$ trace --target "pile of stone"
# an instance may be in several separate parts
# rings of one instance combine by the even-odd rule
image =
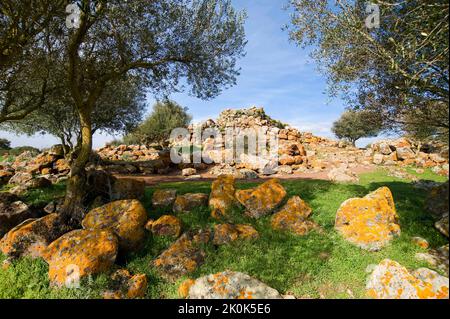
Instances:
[[[435,149],[419,145],[415,142],[406,138],[401,138],[393,140],[382,140],[372,144],[370,151],[372,151],[373,163],[377,165],[399,165],[403,166],[414,165],[423,168],[433,168],[433,171],[439,174],[448,175],[449,168],[448,155],[448,150],[442,150],[438,153]]]

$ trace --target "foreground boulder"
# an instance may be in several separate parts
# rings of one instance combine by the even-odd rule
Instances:
[[[148,287],[148,283],[147,276],[144,274],[131,275],[129,271],[125,269],[120,269],[114,273],[111,277],[112,283],[112,289],[108,291],[103,294],[104,299],[131,299],[144,298]]]
[[[207,194],[199,193],[188,193],[186,194],[177,196],[173,207],[173,211],[177,213],[188,213],[195,209],[199,207],[203,207],[207,206],[208,200],[208,196]]]
[[[342,203],[336,214],[335,228],[343,235],[345,239],[363,249],[371,251],[375,251],[379,250],[386,245],[396,236],[400,234],[400,227],[398,223],[398,219],[391,191],[386,187],[382,187],[362,198],[351,198]]]
[[[311,215],[312,211],[308,204],[303,201],[299,196],[295,196],[291,198],[281,210],[272,216],[271,223],[272,227],[277,230],[289,231],[294,233],[298,235],[306,235],[309,231],[318,227],[314,222],[307,220],[310,215]]]
[[[149,231],[158,236],[164,236],[179,237],[181,233],[182,225],[181,220],[175,216],[169,215],[164,215],[155,221],[153,220],[149,220],[146,225],[145,228]]]
[[[176,199],[177,195],[177,190],[173,189],[164,189],[162,190],[156,190],[153,194],[152,200],[152,204],[154,208],[164,208],[171,207],[174,203]]]
[[[18,198],[16,195],[8,193],[0,193],[0,238],[7,233],[11,229],[27,219],[37,217],[37,214],[30,209],[26,204],[18,200]]]
[[[141,245],[145,238],[145,224],[148,217],[145,209],[139,201],[135,200],[123,200],[121,201],[116,201],[92,210],[86,215],[82,222],[83,228],[92,230],[96,229],[101,230],[111,230],[118,236],[119,242],[120,250],[124,252],[136,251]]]
[[[253,218],[259,218],[269,214],[280,205],[286,196],[286,191],[277,179],[272,179],[255,188],[246,190],[240,190],[236,192],[236,198],[246,209],[246,214]]]
[[[251,225],[237,224],[239,225],[227,224],[220,224],[215,226],[214,230],[214,234],[213,243],[216,245],[221,245],[229,243],[238,240],[253,240],[259,238],[259,234]]]
[[[279,292],[256,279],[246,274],[238,272],[226,271],[221,273],[205,276],[194,281],[190,281],[182,287],[179,291],[182,297],[192,299],[283,299]]]
[[[426,268],[421,268],[415,271],[410,272],[404,267],[395,261],[386,259],[376,266],[369,278],[366,287],[368,295],[373,298],[378,299],[449,299],[449,279],[440,275],[434,271]]]
[[[43,252],[50,243],[62,235],[62,232],[56,229],[58,228],[54,226],[58,216],[57,214],[51,214],[39,219],[28,219],[12,229],[0,240],[0,251],[5,255],[11,258],[17,258],[27,256],[34,258],[42,257]]]
[[[212,210],[211,214],[213,218],[220,219],[226,217],[228,212],[232,207],[235,203],[235,180],[233,176],[229,175],[220,175],[212,184],[211,189],[211,193],[209,199],[209,205]]]
[[[50,244],[45,251],[43,257],[49,265],[49,278],[52,285],[57,286],[61,286],[74,280],[80,279],[90,275],[96,274],[110,270],[116,259],[119,246],[117,236],[110,230],[75,230],[64,235]]]
[[[145,183],[146,182],[128,178],[117,178],[114,182],[112,189],[111,200],[118,200],[131,199],[142,200],[145,195]]]
[[[195,271],[204,261],[205,257],[205,252],[200,246],[209,242],[211,238],[211,233],[208,231],[199,231],[197,232],[191,231],[184,234],[154,261],[154,266],[158,268],[162,274],[168,277],[178,277]]]

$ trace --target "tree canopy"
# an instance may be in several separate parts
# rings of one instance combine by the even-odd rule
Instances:
[[[375,136],[380,132],[381,128],[381,120],[377,114],[369,111],[354,111],[350,110],[343,113],[339,119],[333,123],[332,132],[339,138],[348,140],[354,146],[357,140],[361,138],[367,137],[371,137]]]
[[[449,51],[449,24],[448,20],[449,4],[446,0],[418,1],[387,1],[375,0],[370,2],[380,7],[380,27],[365,24],[371,13],[368,9],[366,1],[291,0],[293,12],[291,35],[292,39],[303,47],[316,44],[313,54],[323,72],[327,75],[331,94],[343,92],[350,106],[356,108],[373,109],[383,115],[385,127],[390,129],[409,124],[404,120],[413,118],[407,113],[418,114],[423,116],[420,120],[428,125],[448,131],[448,117],[440,117],[437,112],[428,112],[430,107],[441,109],[449,104],[449,78],[448,73]]]
[[[168,139],[173,129],[181,127],[187,127],[193,118],[187,113],[188,109],[179,105],[176,102],[168,100],[157,102],[153,107],[153,111],[139,127],[123,139],[126,144],[140,144],[142,143],[147,144],[156,143],[161,144]]]

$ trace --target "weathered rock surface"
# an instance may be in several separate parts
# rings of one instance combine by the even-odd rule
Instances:
[[[306,235],[310,230],[318,228],[317,224],[307,219],[312,214],[312,210],[307,203],[302,200],[299,196],[295,196],[290,199],[280,211],[273,215],[271,220],[271,224],[274,229],[293,232],[298,235]]]
[[[54,224],[57,218],[57,214],[51,214],[38,219],[29,219],[23,222],[12,229],[0,240],[0,251],[5,255],[11,258],[17,258],[25,256],[28,256],[33,258],[42,257],[44,251],[49,244],[63,234],[61,231],[58,231]]]
[[[444,272],[448,277],[449,273],[449,244],[436,249],[431,249],[425,253],[417,253],[416,256],[417,259],[425,261],[429,263],[431,267],[436,268]]]
[[[437,220],[438,220],[445,216],[449,214],[449,183],[448,181],[440,185],[432,188],[427,196],[425,203],[425,209]]]
[[[120,269],[114,273],[111,277],[112,283],[110,284],[114,287],[111,290],[107,291],[103,294],[104,299],[133,299],[144,298],[148,287],[148,283],[147,276],[144,274],[131,275],[129,271],[125,269]]]
[[[336,214],[335,228],[342,234],[345,239],[363,249],[371,251],[375,251],[379,250],[386,245],[396,236],[400,234],[400,227],[398,223],[398,219],[391,191],[386,187],[382,187],[362,198],[351,198],[342,203]]]
[[[164,236],[179,237],[181,233],[182,228],[182,224],[180,219],[174,216],[170,215],[164,215],[155,221],[153,220],[149,220],[146,225],[145,228],[149,231],[158,236]]]
[[[95,229],[93,230],[74,230],[64,235],[53,242],[45,249],[44,258],[49,265],[49,278],[52,285],[57,286],[62,286],[75,280],[90,275],[96,274],[110,270],[116,259],[119,245],[117,237],[112,231]]]
[[[139,201],[135,200],[123,200],[121,201],[116,201],[94,209],[89,212],[82,221],[82,225],[84,229],[95,230],[110,230],[118,236],[120,249],[121,251],[126,252],[135,251],[140,248],[145,238],[145,224],[148,218],[145,209]]]
[[[259,218],[269,214],[280,205],[286,196],[286,191],[277,179],[272,179],[252,189],[240,190],[236,192],[236,199],[245,207],[247,215],[254,218]]]
[[[345,183],[351,183],[358,182],[359,180],[358,176],[352,171],[346,167],[339,167],[333,169],[328,173],[328,177],[331,181]]]
[[[134,179],[126,178],[119,178],[114,181],[112,189],[111,200],[120,200],[131,199],[142,200],[145,195],[145,181],[139,181]]]
[[[177,213],[188,213],[195,209],[199,207],[206,206],[207,206],[208,202],[208,196],[207,194],[199,193],[189,193],[182,195],[178,195],[173,206],[173,211]]]
[[[230,175],[221,175],[212,183],[210,196],[209,199],[209,205],[212,210],[211,214],[213,218],[220,219],[228,216],[228,212],[236,202],[235,195],[236,190],[234,177]]]
[[[178,190],[172,189],[163,189],[159,190],[156,190],[153,194],[152,200],[152,204],[154,208],[163,208],[172,207],[176,199],[177,191]]]
[[[0,238],[10,230],[22,222],[30,218],[38,217],[36,212],[32,211],[26,204],[18,200],[18,198],[16,195],[8,193],[1,193],[0,198]]]
[[[253,240],[259,238],[259,234],[251,225],[237,224],[239,225],[227,224],[219,224],[214,227],[214,234],[213,243],[216,245],[220,245],[227,244],[234,241],[239,240]]]
[[[196,232],[190,231],[184,234],[166,250],[152,263],[160,270],[163,275],[170,277],[178,277],[195,271],[204,261],[206,255],[205,251],[200,246],[209,242],[211,238],[211,233],[205,230]]]
[[[279,292],[256,279],[246,274],[238,272],[226,271],[221,273],[206,276],[190,282],[180,292],[184,293],[183,297],[191,299],[283,299]]]
[[[377,266],[369,277],[366,287],[368,295],[373,298],[380,299],[445,299],[449,298],[448,287],[449,289],[449,279],[440,275],[432,270],[425,268],[421,268],[415,271],[410,272],[398,263],[389,259],[385,259]]]

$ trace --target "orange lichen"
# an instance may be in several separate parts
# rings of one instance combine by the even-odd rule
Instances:
[[[258,232],[250,225],[238,224],[240,225],[226,224],[217,224],[214,229],[214,237],[213,242],[217,245],[226,244],[234,241],[239,239],[246,240],[250,240],[257,239],[259,236]]]
[[[195,281],[191,279],[187,279],[179,286],[178,293],[181,298],[187,298],[189,295],[190,288],[195,284]]]
[[[362,248],[370,250],[378,250],[389,242],[395,236],[400,234],[400,228],[398,224],[398,217],[396,211],[392,194],[387,187],[382,187],[362,198],[353,198],[346,201],[342,204],[337,213],[335,227],[346,239]]]
[[[247,210],[246,214],[254,218],[258,218],[266,215],[272,212],[275,208],[279,206],[287,194],[286,191],[277,179],[272,179],[268,181],[255,188],[246,190],[240,190],[236,192],[236,198]]]
[[[211,192],[209,200],[209,205],[212,210],[211,214],[213,218],[220,219],[227,217],[227,214],[235,202],[235,180],[233,176],[229,175],[220,175],[212,184],[211,188]]]
[[[153,234],[161,236],[168,236],[179,237],[181,233],[181,229],[182,227],[180,219],[174,216],[170,215],[162,215],[159,219],[155,221],[151,220],[146,223],[146,229],[152,232]]]
[[[83,220],[82,223],[83,228],[88,229],[103,229],[113,231],[119,238],[120,249],[127,252],[137,250],[142,243],[145,237],[145,229],[144,227],[148,217],[145,209],[141,203],[137,200],[122,200],[120,201],[116,201],[90,211]]]
[[[188,213],[193,210],[199,207],[208,205],[207,204],[208,199],[208,195],[201,193],[190,193],[178,196],[177,197],[173,207],[173,211],[179,213]]]

